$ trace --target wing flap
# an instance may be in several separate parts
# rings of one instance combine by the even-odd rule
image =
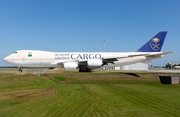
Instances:
[[[154,57],[164,55],[172,53],[176,52],[175,51],[171,51],[171,52],[160,53],[156,54],[151,54],[145,56],[147,57]]]
[[[114,59],[127,58],[128,56],[129,55],[125,56],[120,56],[108,57],[103,57],[102,59],[106,60],[105,59],[107,60],[110,59]]]

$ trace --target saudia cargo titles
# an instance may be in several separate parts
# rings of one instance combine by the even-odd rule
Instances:
[[[97,58],[95,59],[101,58],[101,54],[55,54],[55,59],[61,59],[59,60],[64,59],[94,59]]]
[[[19,67],[19,72],[22,72],[21,67],[61,67],[65,69],[66,70],[75,70],[79,67],[79,72],[92,72],[92,69],[97,68],[99,68],[103,66],[107,66],[111,67],[122,66],[132,64],[139,62],[156,59],[161,58],[165,55],[169,54],[174,52],[160,52],[165,38],[167,33],[167,31],[162,31],[160,32],[159,32],[152,38],[139,49],[135,52],[83,52],[75,52],[77,53],[71,52],[50,52],[46,51],[28,50],[21,50],[17,51],[10,55],[5,58],[4,59],[5,62]]]

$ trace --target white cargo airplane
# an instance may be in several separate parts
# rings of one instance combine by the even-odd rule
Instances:
[[[115,67],[116,66],[122,66],[150,60],[155,59],[162,58],[164,55],[169,54],[174,52],[164,52],[166,53],[160,52],[160,51],[167,33],[167,31],[162,31],[158,33],[144,45],[138,50],[135,52],[83,52],[50,52],[46,51],[28,50],[21,50],[17,51],[10,55],[5,58],[4,59],[5,62],[19,67],[19,72],[22,72],[21,67],[61,67],[65,69],[66,70],[74,70],[78,68],[79,68],[79,72],[92,72],[92,69],[97,68],[99,68],[103,66]]]

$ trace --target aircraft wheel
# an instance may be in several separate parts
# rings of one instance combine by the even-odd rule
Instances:
[[[19,73],[22,73],[22,71],[23,70],[19,69]]]
[[[91,69],[86,69],[86,72],[93,72],[93,70]]]
[[[82,72],[82,70],[83,69],[79,68],[79,72]]]
[[[88,72],[93,72],[93,70],[91,69],[89,69]]]

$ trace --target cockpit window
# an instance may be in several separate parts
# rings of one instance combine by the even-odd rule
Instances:
[[[18,53],[16,52],[15,52],[13,53]]]

